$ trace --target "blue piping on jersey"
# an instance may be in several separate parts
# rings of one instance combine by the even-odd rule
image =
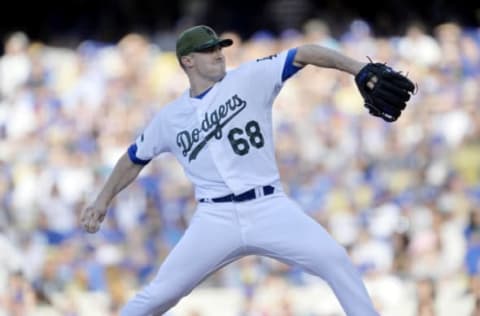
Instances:
[[[135,164],[141,165],[145,165],[149,163],[152,160],[143,160],[136,157],[137,147],[137,145],[136,144],[132,144],[128,149],[128,155],[131,161]]]
[[[194,98],[201,99],[211,90],[213,86],[209,88],[200,94],[196,96],[194,96]]]
[[[298,67],[293,64],[295,56],[297,52],[297,48],[294,48],[289,50],[287,56],[282,74],[282,82],[286,81],[288,79],[296,73],[301,69],[304,67]]]

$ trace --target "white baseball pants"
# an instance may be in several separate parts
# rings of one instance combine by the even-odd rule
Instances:
[[[201,281],[220,268],[243,256],[255,254],[270,257],[285,263],[299,265],[307,272],[320,277],[328,283],[348,316],[377,316],[370,298],[358,272],[350,260],[344,248],[335,241],[322,226],[301,210],[299,206],[282,192],[276,192],[271,195],[240,203],[200,203],[184,235],[164,261],[154,279],[122,308],[121,316],[134,316],[161,315],[170,309],[183,297],[189,294]]]

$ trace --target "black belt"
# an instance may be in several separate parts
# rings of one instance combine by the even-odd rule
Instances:
[[[230,194],[222,197],[207,199],[209,198],[201,198],[197,201],[202,202],[212,202],[216,203],[229,202],[241,202],[251,200],[256,198],[262,196],[260,193],[257,197],[257,194],[256,189],[254,188],[238,195]],[[270,185],[269,185],[259,188],[263,191],[263,196],[271,195],[274,191],[274,187]]]

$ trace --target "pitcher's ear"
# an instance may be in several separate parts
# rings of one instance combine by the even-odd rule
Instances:
[[[191,55],[186,55],[181,57],[180,58],[180,63],[182,67],[187,68],[191,67],[193,64],[193,59]]]

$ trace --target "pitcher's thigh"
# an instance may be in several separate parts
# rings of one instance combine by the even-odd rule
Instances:
[[[344,248],[336,241],[331,236],[322,226],[302,210],[296,202],[285,196],[276,196],[262,206],[267,209],[258,210],[264,215],[258,217],[248,235],[250,244],[264,255],[275,258],[287,263],[299,265],[308,271],[317,274],[324,269],[329,269],[330,263],[346,260],[348,260],[347,254]]]
[[[204,216],[195,219],[183,236],[164,261],[154,279],[137,294],[122,310],[122,315],[134,316],[147,315],[154,313],[163,313],[175,305],[182,297],[186,295],[207,276],[224,265],[240,257],[242,252],[242,245],[239,230],[224,219],[208,216]]]
[[[353,264],[344,248],[330,236],[328,232],[317,222],[301,210],[297,203],[286,197],[276,197],[263,205],[264,209],[257,209],[256,218],[249,232],[248,239],[250,245],[255,249],[257,254],[271,257],[288,264],[301,266],[305,271],[320,277],[328,283],[348,316],[370,316],[377,315],[362,279],[356,268]]]

